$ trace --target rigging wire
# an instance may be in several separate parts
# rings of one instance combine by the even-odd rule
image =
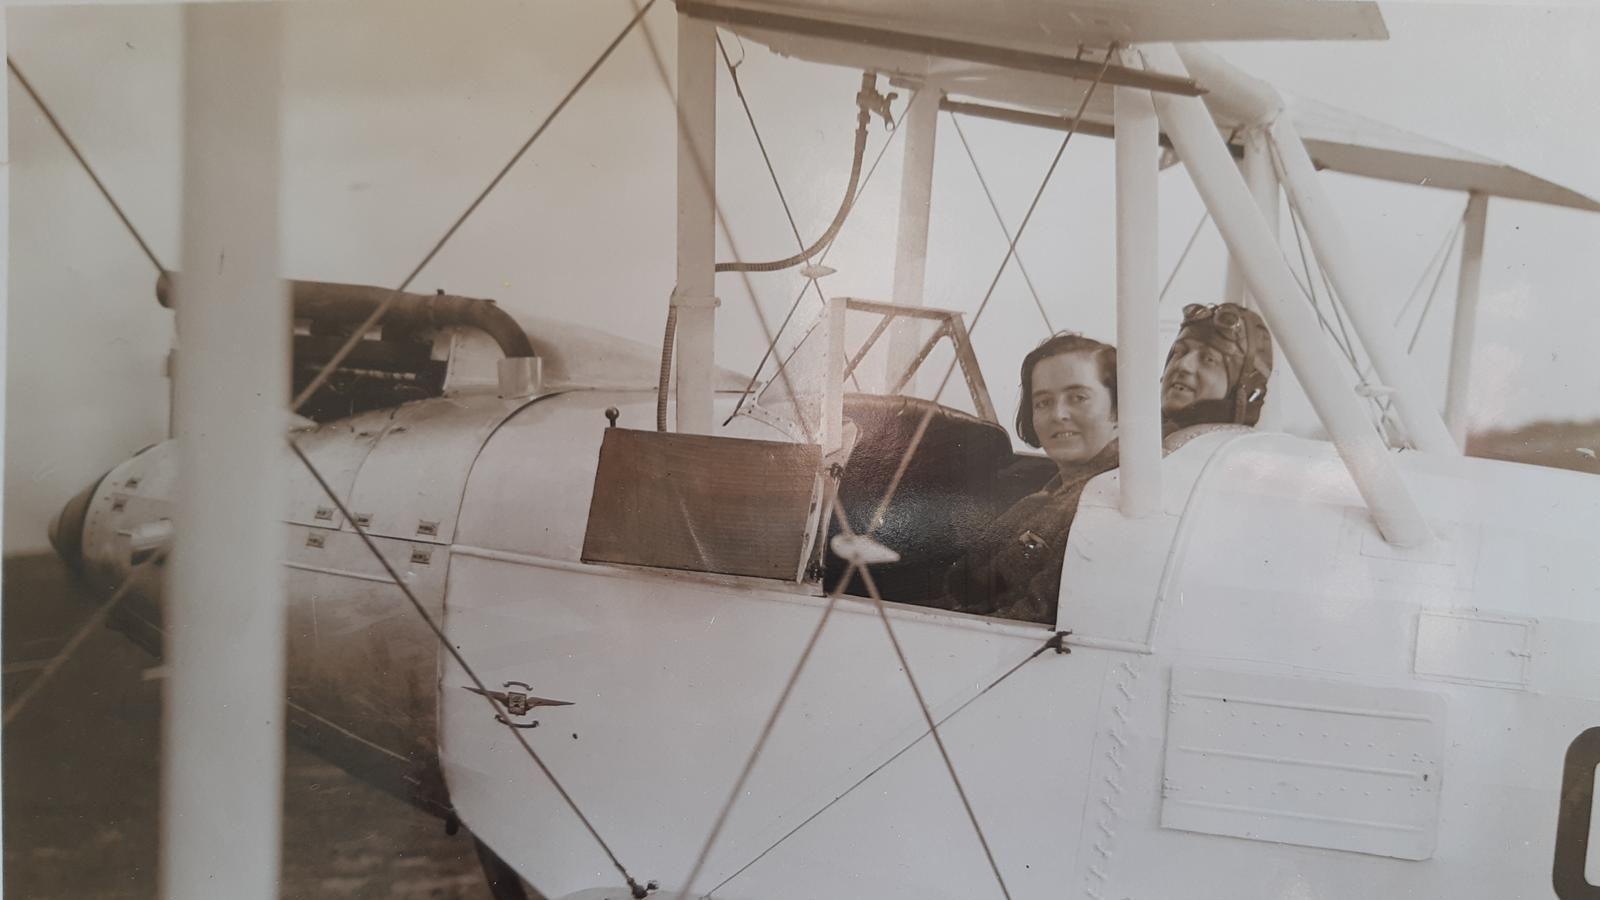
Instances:
[[[1465,209],[1445,235],[1419,276],[1408,294],[1408,298],[1396,314],[1392,324],[1397,327],[1404,316],[1415,303],[1423,285],[1436,265],[1442,266],[1449,249],[1455,240],[1455,235],[1465,226]]]
[[[1350,337],[1339,309],[1338,298],[1319,263],[1317,269],[1328,295],[1328,302],[1343,341],[1329,329],[1330,335],[1346,357],[1359,379],[1365,380],[1366,374],[1358,364],[1354,341]],[[1290,202],[1287,207],[1295,235],[1297,248],[1305,274],[1307,295],[1321,320],[1322,316],[1315,287],[1315,281],[1301,221],[1294,203]],[[1269,140],[1267,144],[1275,175],[1280,184],[1287,183],[1286,166],[1275,143]],[[1329,328],[1324,320],[1324,328]]]
[[[1009,244],[1007,252],[995,274],[967,329],[969,338],[976,328],[1010,259],[1014,256],[1016,247],[1032,217],[1044,192],[1072,137],[1076,134],[1082,118],[1118,51],[1119,44],[1113,42],[1108,48],[1102,65],[1085,93],[1025,215]],[[921,418],[880,502],[869,524],[872,530],[881,525],[912,458],[920,446],[932,418],[934,406],[930,405]],[[958,355],[947,368],[934,398],[936,405],[960,361]]]
[[[857,127],[854,138],[851,167],[844,195],[832,221],[822,235],[808,247],[804,245],[796,226],[795,235],[802,245],[797,253],[777,260],[758,262],[729,261],[715,263],[714,272],[776,272],[792,267],[808,260],[832,241],[842,227],[852,207],[855,193],[858,188],[864,159],[871,111],[868,105],[869,91],[875,95],[876,73],[863,73],[862,86],[857,95],[858,107]],[[729,70],[741,103],[745,99],[737,74],[729,63]],[[770,173],[772,169],[771,161],[757,131],[759,147]],[[795,227],[792,214],[789,218],[791,227]],[[745,103],[745,111],[749,117],[749,106]],[[723,56],[725,65],[728,61],[724,49]],[[787,215],[789,211],[786,201],[784,206]],[[754,119],[750,118],[751,124],[754,129]],[[722,46],[719,36],[718,47]]]
[[[632,876],[562,784],[509,719],[507,710],[488,692],[488,688],[391,565],[291,435],[286,439],[291,449],[344,516],[352,523],[358,535],[449,654],[454,658],[507,727],[509,731],[571,809],[625,880],[634,898],[644,898],[648,892]],[[297,410],[320,386],[382,316],[545,131],[656,2],[647,0],[520,148],[456,220],[396,290],[383,301],[328,362],[292,405]],[[87,637],[92,627],[104,620],[129,591],[141,567],[165,558],[166,551],[161,551],[130,571],[109,599],[70,640],[27,689],[4,713],[4,723],[9,723]],[[9,56],[8,66],[34,100],[159,272],[163,267],[107,189]]]
[[[715,35],[720,56],[732,82],[748,123],[797,245],[803,254],[806,248],[790,206],[747,99],[738,72],[738,67],[732,63],[719,31]],[[853,204],[855,178],[849,181],[853,188],[847,188],[844,205]],[[855,174],[859,174],[859,154]],[[739,66],[745,62],[742,57]]]
[[[741,61],[737,64],[732,63],[719,31],[716,37],[721,57],[728,72],[769,175],[797,244],[803,254],[806,249],[795,219],[743,88],[738,69],[745,61],[741,39]],[[776,342],[787,327],[807,289],[814,287],[819,305],[827,306],[816,275],[808,275],[798,297],[791,305],[745,389],[736,403],[734,410],[722,424],[727,426],[739,411],[771,354]],[[859,168],[865,141],[860,144],[861,152],[856,153],[853,163],[853,172],[841,216],[849,216],[858,197],[882,156],[881,150],[865,180],[857,183]],[[827,235],[818,264],[825,260],[840,229],[832,229],[832,235]],[[668,329],[675,327],[675,315],[669,313],[672,319]],[[658,411],[658,421],[664,422],[664,414]],[[864,138],[865,131],[861,128],[858,135]],[[844,225],[841,217],[838,225]]]
[[[58,120],[10,56],[7,55],[7,66],[88,176],[147,258],[160,275],[166,271],[154,252],[142,236]]]
[[[169,549],[163,547],[131,569],[129,573],[106,601],[98,607],[52,658],[14,701],[6,707],[0,725],[9,726],[17,716],[23,712],[29,703],[73,655],[87,638],[104,623],[114,609],[127,594],[134,583],[136,574],[145,568],[159,566],[165,561]]]
[[[1455,249],[1457,242],[1464,229],[1465,219],[1454,232],[1445,255],[1441,261],[1426,300],[1424,304],[1407,347],[1408,356],[1414,350],[1442,282],[1446,267],[1444,263]]]
[[[713,198],[714,222],[719,224],[736,259],[740,256],[728,219],[716,197],[714,181],[704,161],[696,156],[696,168],[701,184]],[[647,23],[640,30],[652,63],[663,88],[676,107],[676,99],[672,81],[667,72],[663,58]],[[748,272],[740,272],[745,291],[763,334],[771,343],[777,339],[758,300]],[[814,443],[813,432],[803,416],[799,416],[799,424],[808,443]],[[791,381],[784,375],[783,384],[798,410],[800,406]],[[658,420],[664,417],[665,392],[658,395]],[[638,11],[637,20],[656,0],[649,0],[643,8],[638,7],[637,0],[629,0]],[[675,330],[677,318],[669,312],[669,317]],[[680,130],[683,125],[681,114],[677,119]]]
[[[632,876],[571,795],[511,720],[509,711],[500,703],[457,646],[449,640],[443,629],[380,550],[369,534],[291,435],[285,438],[289,447],[350,525],[370,552],[446,651],[459,666],[494,711],[498,719],[548,780],[608,858],[611,864],[624,879],[635,898],[644,898],[648,892]]]
[[[1006,252],[967,329],[969,336],[975,331],[1009,262],[1016,254],[1016,248],[1069,144],[1076,133],[1088,106],[1102,81],[1118,51],[1119,45],[1114,42],[1108,49],[1103,63],[1084,95],[1068,129],[1057,150]],[[954,370],[954,364],[945,374],[944,383],[947,383]],[[940,394],[945,385],[941,383]]]
[[[1178,259],[1175,263],[1159,294],[1156,302],[1159,306],[1173,285],[1177,276],[1195,244],[1210,216],[1210,212],[1208,208],[1201,216]]]
[[[936,746],[978,839],[1002,894],[1007,900],[1011,900],[1011,896],[987,838],[953,762],[924,696],[914,676],[909,662],[895,632],[883,601],[868,566],[862,565],[858,570],[870,596]],[[852,538],[856,536],[845,515],[835,507],[835,518],[844,534]]]
[[[335,370],[365,338],[368,331],[376,325],[425,268],[454,236],[460,228],[547,130],[554,121],[639,23],[657,0],[647,0],[546,116],[537,128],[455,220],[393,292],[381,302],[363,322],[351,331],[350,335],[307,385],[292,401],[291,407],[296,413],[318,391]]]
[[[955,127],[958,136],[1002,232],[1009,243],[1012,237],[1011,232],[991,191],[961,126],[959,118],[952,112],[946,113]],[[1045,307],[1019,253],[1017,259],[1019,270],[1046,326],[1048,334],[1055,334],[1056,330],[1051,322]]]
[[[708,900],[719,890],[749,869],[798,832],[897,760],[931,734],[931,730],[924,730],[893,754],[863,775],[843,791],[804,819],[702,896],[699,900]],[[1068,653],[1064,638],[1071,632],[1058,632],[1034,651],[1012,666],[950,712],[938,720],[937,725],[942,726],[987,694],[1046,651],[1053,649],[1060,653]]]
[[[1296,282],[1312,305],[1323,327],[1359,378],[1365,377],[1352,345],[1348,341],[1347,335],[1342,341],[1340,334],[1335,332],[1322,310],[1309,255],[1303,242],[1299,220],[1291,204],[1289,211],[1296,238],[1296,244],[1305,278],[1304,283],[1297,277]],[[1329,297],[1329,306],[1334,307],[1333,298]],[[1285,252],[1285,263],[1289,262]]]
[[[724,422],[724,427],[732,421],[752,392],[762,370],[775,351],[778,340],[795,314],[809,284],[814,278],[808,278],[808,284],[803,286],[792,303],[777,333],[773,335],[762,357],[729,417]],[[900,128],[894,128],[884,142],[862,180],[855,197],[856,202],[864,194],[888,149],[900,132]],[[799,348],[798,343],[780,363],[773,378],[782,378],[788,363]],[[819,256],[818,265],[824,264],[835,243],[830,243]],[[825,306],[819,287],[818,296]]]
[[[1367,383],[1371,369],[1370,361],[1366,368],[1361,365],[1341,314],[1334,289],[1324,269],[1317,267],[1317,272],[1328,295],[1328,303],[1340,332],[1336,333],[1325,317],[1319,304],[1300,220],[1293,205],[1288,207],[1296,238],[1296,246],[1299,253],[1306,280],[1302,282],[1294,272],[1286,253],[1282,251],[1291,276],[1311,305],[1322,327],[1347,361],[1359,383]],[[1381,440],[1388,446],[1390,439],[1382,423],[1392,414],[1388,397],[1377,393],[1357,391],[1358,396],[1365,396],[1376,415],[1376,420],[1371,423]]]
[[[839,598],[853,579],[859,564],[852,562],[834,589],[829,592],[827,605],[812,632],[765,722],[763,728],[714,823],[678,895],[678,900],[687,900],[695,880],[701,872],[733,808],[775,728],[776,724],[812,654],[824,629],[836,607]]]
[[[5,710],[0,724],[9,725],[73,655],[88,637],[111,613],[132,588],[136,576],[145,566],[158,565],[166,558],[166,550],[158,550],[155,554],[131,569],[111,595],[70,638],[27,687]],[[159,274],[166,271],[153,251],[50,108],[13,60],[7,55],[7,66],[75,159]]]
[[[1010,900],[1010,894],[986,836],[940,735],[938,727],[916,681],[890,621],[869,567],[851,565],[860,575],[874,603],[922,713],[946,766],[964,808],[974,828],[987,860],[1003,895]],[[1105,59],[1096,77],[1087,90],[1061,143],[1015,235],[1009,237],[1007,253],[974,316],[973,327],[977,324],[1006,266],[1015,254],[1016,247],[1087,108],[1117,52],[1117,44],[1108,48]],[[931,408],[918,425],[871,523],[874,529],[882,522],[883,514],[892,500],[911,458],[916,452],[931,420]],[[854,532],[835,504],[830,502],[832,516],[839,522],[843,533],[854,537]],[[940,393],[953,374],[958,359],[946,371]],[[696,877],[710,848],[706,846],[695,866]],[[719,832],[728,810],[724,808],[713,833]],[[847,585],[850,575],[848,570],[841,582]],[[753,758],[747,762],[747,770],[755,764]],[[686,884],[686,893],[693,885]]]

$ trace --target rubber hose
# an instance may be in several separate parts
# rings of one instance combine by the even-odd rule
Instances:
[[[667,397],[671,373],[675,339],[676,315],[676,306],[670,304],[663,339],[663,347],[659,375],[656,411],[656,430],[664,433],[667,429]]]
[[[835,238],[846,220],[853,205],[864,159],[870,113],[863,107],[859,114],[849,181],[841,204],[830,226],[813,244],[786,258],[764,262],[720,262],[715,264],[715,272],[774,272],[789,268],[804,262],[817,254]]]

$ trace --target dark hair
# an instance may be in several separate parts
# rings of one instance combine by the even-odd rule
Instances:
[[[1117,411],[1116,350],[1114,346],[1071,332],[1062,332],[1049,337],[1026,355],[1021,364],[1020,378],[1022,391],[1016,418],[1016,429],[1020,438],[1030,446],[1040,447],[1041,443],[1032,423],[1032,376],[1037,364],[1046,358],[1080,353],[1089,354],[1097,364],[1100,381],[1109,391],[1114,419]]]

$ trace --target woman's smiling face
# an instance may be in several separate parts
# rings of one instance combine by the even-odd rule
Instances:
[[[1072,352],[1051,356],[1039,361],[1033,370],[1030,400],[1034,430],[1046,454],[1060,465],[1083,462],[1100,453],[1116,436],[1116,418],[1110,390],[1100,381],[1099,366],[1091,353]]]

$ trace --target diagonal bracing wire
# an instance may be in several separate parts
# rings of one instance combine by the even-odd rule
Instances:
[[[995,216],[996,221],[1007,241],[1011,242],[1012,234],[991,191],[961,126],[959,118],[952,112],[948,112],[949,116],[981,187]],[[1056,330],[1051,322],[1045,307],[1019,253],[1017,259],[1018,267],[1033,300],[1046,326],[1048,333],[1053,335]]]
[[[7,60],[8,67],[71,153],[159,274],[165,271],[157,256],[136,228],[56,117],[12,59],[8,55]]]
[[[8,67],[78,163],[148,259],[159,273],[165,271],[160,261],[92,167],[56,117],[12,59],[8,55],[7,60]]]
[[[807,249],[753,114],[737,70],[744,62],[743,55],[738,65],[732,63],[721,36],[718,31],[717,46],[767,170],[797,244],[802,252]],[[772,353],[776,343],[786,329],[807,289],[814,288],[818,303],[826,308],[826,300],[821,290],[817,275],[807,275],[799,294],[780,324],[733,410],[723,423],[725,427],[739,411]],[[846,199],[846,217],[853,209],[855,201],[865,186],[864,181],[857,186],[856,194]],[[818,265],[824,261],[834,242],[830,239],[822,249]],[[868,171],[866,180],[870,180],[872,170]]]
[[[1118,51],[1118,44],[1113,43],[1108,49],[1104,60],[1095,78],[1086,91],[1025,215],[1009,244],[1007,252],[1003,258],[968,327],[968,336],[974,333],[1001,277],[1029,223],[1050,180],[1071,140],[1076,133],[1083,116]],[[920,446],[932,418],[934,406],[930,406],[921,418],[880,502],[869,524],[869,530],[874,530],[882,523],[912,458]],[[951,361],[934,396],[935,405],[947,386],[959,362],[958,357]]]
[[[286,440],[290,449],[315,479],[321,489],[355,530],[362,541],[443,647],[457,663],[524,751],[551,784],[608,858],[611,864],[625,880],[635,898],[644,898],[648,892],[632,876],[565,787],[533,748],[524,735],[510,720],[509,710],[503,707],[454,643],[450,641],[440,625],[426,609],[334,489],[326,480],[292,436],[287,436]]]
[[[1010,894],[987,839],[947,750],[937,730],[937,726],[911,671],[868,566],[856,567],[882,619],[887,635],[906,674],[916,700],[937,746],[1003,896],[1010,900]],[[1087,90],[1073,119],[1072,126],[1065,135],[1016,233],[1010,237],[1007,252],[974,317],[972,328],[976,326],[1006,266],[1015,254],[1017,242],[1024,232],[1087,107],[1116,54],[1117,46],[1112,44],[1096,77]],[[922,419],[901,459],[871,523],[873,530],[878,526],[927,430],[932,414],[931,407]],[[830,508],[843,533],[854,537],[853,530],[830,494]],[[941,394],[959,361],[952,361],[940,386]],[[709,845],[696,865],[696,873],[709,849]],[[754,766],[754,758],[746,766]],[[717,828],[723,820],[719,817]]]
[[[766,146],[755,120],[738,73],[738,67],[732,63],[722,39],[720,31],[716,35],[716,41],[720,56],[729,75],[760,153],[793,235],[800,250],[805,251],[805,244]],[[845,199],[848,206],[854,197]]]
[[[381,302],[365,320],[353,330],[345,341],[311,381],[294,398],[291,409],[298,411],[366,336],[367,332],[379,322],[400,296],[454,236],[460,228],[538,140],[578,93],[640,22],[657,0],[647,0],[566,93],[529,137],[442,235],[393,292]]]
[[[73,655],[88,637],[111,613],[132,588],[136,575],[145,567],[159,565],[165,558],[165,551],[159,551],[132,569],[111,595],[70,638],[27,687],[4,711],[2,724],[8,725],[25,710],[30,702]],[[7,66],[50,125],[159,274],[165,271],[158,258],[49,107],[13,60],[8,55]]]
[[[786,841],[897,760],[931,734],[931,730],[924,730],[901,748],[863,775],[835,797],[813,812],[706,893],[701,895],[700,900],[709,900],[716,892],[752,867]],[[1035,650],[994,679],[950,712],[938,719],[937,724],[942,726],[987,694],[1046,651],[1054,649],[1058,653],[1071,653],[1064,641],[1071,632],[1057,632]]]
[[[696,153],[694,162],[701,185],[713,199],[714,220],[721,226],[735,260],[742,260],[727,217],[716,195],[714,179],[705,160]],[[673,83],[667,72],[664,59],[649,28],[646,24],[641,30],[651,61],[663,88],[676,107]],[[775,343],[777,339],[759,302],[749,272],[742,269],[739,273],[757,321],[770,345]],[[787,375],[780,369],[783,386],[799,410],[801,404]],[[805,434],[807,444],[814,442],[812,430],[803,415],[797,415],[798,423]],[[637,7],[637,0],[629,0],[638,10],[636,21],[656,0],[650,0],[641,8]],[[676,121],[680,130],[686,128],[680,112]]]
[[[1168,293],[1203,229],[1210,217],[1210,212],[1207,208],[1197,223],[1157,297],[1157,303],[1158,307]]]
[[[1,725],[9,726],[18,715],[25,710],[30,702],[74,654],[86,639],[103,624],[116,607],[129,592],[135,581],[135,576],[145,568],[159,566],[164,562],[167,554],[166,549],[158,549],[155,553],[134,567],[106,601],[102,603],[68,640],[13,702],[5,708]]]
[[[829,592],[827,604],[779,695],[728,796],[701,848],[678,896],[678,900],[687,900],[695,880],[701,872],[724,827],[734,805],[743,792],[746,784],[769,739],[837,604],[838,599],[852,581],[859,566],[853,562],[833,590]]]
[[[858,569],[922,714],[964,809],[973,827],[1002,895],[1009,900],[1011,896],[990,845],[953,762],[926,701],[916,680],[909,662],[895,632],[880,593],[871,574],[869,566],[861,565]],[[834,503],[834,515],[842,533],[852,538],[856,536],[848,521],[848,517]]]
[[[1082,118],[1118,51],[1118,45],[1113,43],[1108,49],[1103,63],[1080,102],[1071,123],[1042,179],[1026,212],[1009,244],[1006,252],[968,327],[969,336],[975,331],[1009,262],[1016,256],[1016,248],[1069,144],[1076,133]],[[940,394],[954,370],[953,363],[940,387]]]
[[[1447,268],[1445,264],[1454,250],[1460,237],[1464,230],[1465,222],[1464,218],[1453,232],[1444,255],[1441,260],[1436,273],[1434,279],[1407,346],[1407,353],[1410,354],[1414,350],[1437,295]]]
[[[1356,352],[1356,345],[1347,328],[1338,297],[1326,273],[1319,263],[1316,268],[1317,278],[1313,277],[1310,253],[1307,249],[1308,239],[1304,232],[1301,219],[1294,204],[1290,203],[1288,208],[1306,281],[1301,287],[1308,297],[1322,324],[1348,361],[1359,380],[1365,381],[1369,372],[1359,364]],[[1330,309],[1339,333],[1335,334],[1323,317],[1318,301],[1315,280],[1320,280],[1327,295]],[[1286,183],[1285,176],[1286,168],[1276,145],[1269,141],[1268,145],[1275,174],[1280,183]],[[1386,401],[1374,399],[1380,407]]]
[[[373,542],[292,436],[286,438],[292,451],[353,526],[363,542],[443,646],[467,674],[519,744],[554,787],[625,880],[634,898],[643,898],[649,892],[635,880],[559,780],[510,721],[508,713],[488,692],[487,687]],[[356,330],[293,403],[295,410],[318,388],[425,267],[546,130],[656,1],[648,0],[542,122],[537,129],[443,235],[405,280]],[[14,64],[8,59],[11,68],[157,269],[163,269],[153,253],[53,115]],[[9,723],[87,636],[87,626],[74,635],[23,695],[5,710],[4,723]],[[104,619],[131,587],[140,568],[136,567],[88,622],[89,627]],[[160,550],[142,565],[155,563],[166,555]]]
[[[1456,238],[1456,234],[1465,227],[1465,210],[1463,209],[1443,238],[1407,295],[1407,299],[1395,316],[1392,324],[1397,327],[1404,316],[1414,304],[1420,294],[1421,289],[1435,266],[1443,266],[1449,251]]]
[[[732,420],[752,391],[762,370],[775,351],[777,342],[796,312],[812,279],[808,279],[808,284],[803,286],[793,301],[777,333],[772,338],[739,399],[734,410],[724,422],[725,427]],[[863,178],[852,201],[852,206],[864,193],[880,163],[900,131],[897,127],[883,143]],[[774,378],[782,377],[793,353],[799,349],[798,345],[780,362]],[[837,240],[837,234],[834,242],[830,242],[818,257],[817,265],[823,265]]]

